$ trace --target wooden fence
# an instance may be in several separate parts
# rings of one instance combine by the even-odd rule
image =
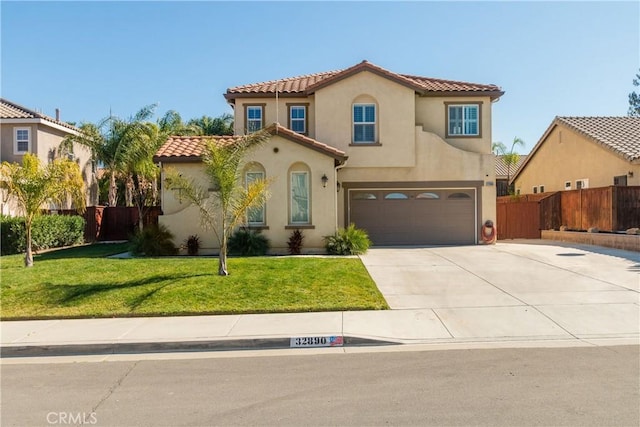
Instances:
[[[498,239],[531,238],[540,238],[540,230],[557,230],[564,225],[570,230],[586,230],[594,226],[601,231],[620,231],[635,227],[640,227],[640,186],[612,186],[606,187],[583,189],[533,195],[497,197],[497,223]]]
[[[120,207],[92,206],[87,208],[83,216],[86,222],[85,227],[85,241],[90,242],[101,241],[126,240],[134,233],[138,226],[139,213],[137,207]],[[161,213],[160,207],[149,207],[147,210],[143,223],[145,225],[154,225],[158,224],[158,217]],[[77,215],[77,211],[73,210],[62,210],[57,213],[67,215]]]

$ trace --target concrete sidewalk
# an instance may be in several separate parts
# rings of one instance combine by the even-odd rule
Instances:
[[[253,349],[290,348],[293,338],[312,337],[338,337],[343,346],[405,344],[429,344],[441,346],[470,347],[480,344],[487,346],[553,346],[640,344],[640,297],[639,254],[602,248],[539,243],[533,245],[529,243],[501,243],[491,246],[409,248],[374,248],[361,258],[393,310],[275,314],[22,321],[0,321],[1,349],[2,357]]]

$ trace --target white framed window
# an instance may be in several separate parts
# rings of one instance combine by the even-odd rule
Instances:
[[[533,186],[532,190],[533,194],[537,194],[538,192],[538,188],[537,186]]]
[[[23,154],[31,151],[31,128],[14,128],[14,154]]]
[[[572,187],[571,182],[572,181],[566,181],[564,187],[565,190],[571,190]]]
[[[249,226],[258,226],[266,224],[265,216],[265,205],[260,206],[251,208],[247,211],[247,222]],[[253,182],[260,180],[264,180],[265,176],[263,171],[251,171],[245,173],[245,180],[247,187]]]
[[[306,106],[302,105],[289,105],[289,127],[292,131],[303,134],[306,134],[307,132]]]
[[[246,105],[246,124],[247,132],[251,133],[259,130],[263,128],[263,115],[264,109],[262,105]]]
[[[374,143],[376,140],[375,130],[376,122],[376,108],[375,104],[353,104],[353,143]]]
[[[587,179],[580,179],[575,181],[576,187],[576,189],[584,189],[589,188],[589,180]]]
[[[544,193],[545,192],[545,188],[544,185],[539,185],[539,191],[540,193]]]
[[[290,211],[290,224],[310,224],[310,218],[309,173],[305,171],[295,171],[291,173],[291,188]]]
[[[447,104],[447,137],[464,136],[480,136],[480,104]]]

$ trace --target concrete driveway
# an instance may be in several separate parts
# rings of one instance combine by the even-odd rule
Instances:
[[[395,316],[411,316],[414,324],[420,323],[416,316],[430,319],[429,324],[442,324],[443,339],[448,335],[458,339],[519,337],[558,338],[637,338],[640,330],[640,254],[632,252],[589,246],[571,245],[546,241],[523,241],[515,243],[499,243],[495,245],[409,248],[372,248],[361,259],[392,309],[404,311]]]

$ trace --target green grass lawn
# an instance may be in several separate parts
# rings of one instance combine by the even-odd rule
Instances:
[[[125,244],[101,244],[66,249],[36,255],[34,268],[24,268],[22,255],[1,257],[1,316],[2,320],[41,318],[144,316],[153,315],[220,314],[385,309],[389,307],[358,258],[281,257],[230,258],[228,264],[230,275],[224,278],[217,275],[217,257],[190,257],[110,259],[105,256],[127,251]]]

